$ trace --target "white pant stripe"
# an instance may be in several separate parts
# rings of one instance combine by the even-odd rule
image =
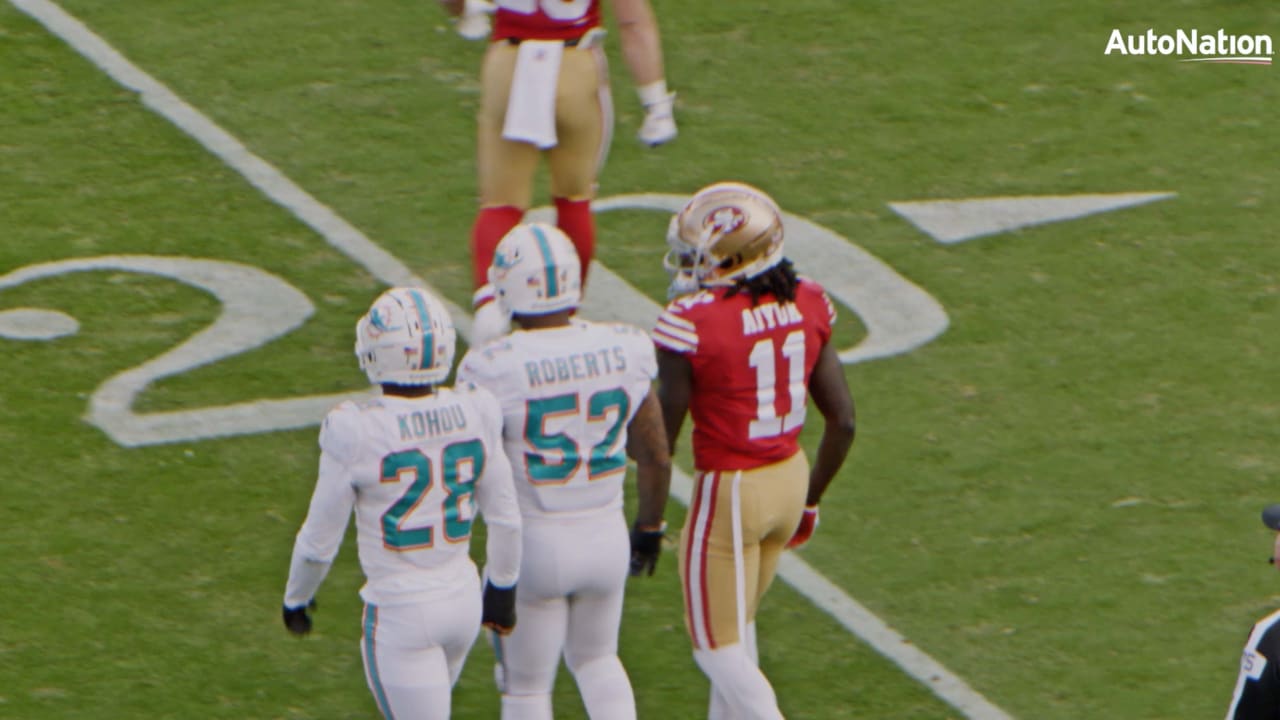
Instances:
[[[690,595],[690,621],[695,643],[699,647],[710,648],[710,629],[706,624],[706,614],[705,610],[706,590],[702,583],[703,568],[705,563],[702,547],[710,528],[711,519],[713,515],[713,489],[717,475],[712,474],[703,475],[700,491],[699,508],[690,540],[688,572],[688,583]]]

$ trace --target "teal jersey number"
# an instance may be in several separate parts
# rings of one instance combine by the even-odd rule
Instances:
[[[444,505],[445,531],[446,539],[451,542],[459,542],[470,538],[472,523],[475,516],[474,485],[475,479],[483,474],[485,462],[484,445],[478,438],[448,445],[443,452],[444,482],[448,495]]]
[[[579,398],[576,392],[547,398],[528,400],[526,404],[525,440],[536,452],[525,452],[526,467],[531,481],[536,484],[560,484],[568,481],[581,467],[583,454],[577,442],[564,432],[549,434],[546,429],[547,418],[579,413]],[[602,440],[589,450],[588,478],[593,480],[626,468],[625,451],[619,440],[630,406],[629,398],[621,388],[614,388],[593,393],[587,401],[588,422],[607,422],[610,409],[616,409],[616,415]],[[548,454],[559,459],[548,461]]]
[[[621,434],[623,425],[629,413],[629,398],[623,390],[617,388],[598,392],[591,396],[588,403],[589,421],[607,421],[610,409],[615,409],[617,413],[615,421],[606,434],[603,440],[592,448],[589,463],[589,475],[592,480],[616,472],[625,471],[626,462],[625,451],[618,441]]]
[[[410,478],[409,487],[393,505],[382,515],[383,543],[386,548],[397,551],[407,551],[432,547],[434,543],[434,527],[430,525],[406,529],[403,522],[421,503],[434,483],[431,460],[420,450],[414,449],[390,454],[383,458],[381,466],[381,483],[400,482]],[[446,541],[459,542],[469,538],[474,517],[474,481],[483,471],[485,459],[483,444],[477,439],[447,445],[442,456],[444,486],[447,494],[442,508]]]
[[[563,415],[572,415],[578,413],[578,395],[574,393],[547,398],[528,400],[526,405],[525,438],[527,443],[538,452],[525,452],[527,470],[531,481],[537,484],[564,483],[575,474],[581,462],[576,443],[564,433],[548,435],[545,427],[547,419]],[[559,460],[549,462],[546,458],[548,452],[559,455]]]

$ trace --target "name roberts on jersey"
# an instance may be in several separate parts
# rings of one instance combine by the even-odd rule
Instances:
[[[570,353],[566,355],[527,361],[523,363],[528,387],[533,388],[545,385],[598,378],[603,376],[624,374],[627,368],[626,352],[622,346],[616,345],[610,348],[587,352]]]

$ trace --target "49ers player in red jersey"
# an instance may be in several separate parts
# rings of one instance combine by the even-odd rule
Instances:
[[[471,341],[474,346],[505,332],[510,322],[493,301],[493,290],[487,283],[487,273],[499,241],[521,221],[532,200],[533,180],[541,155],[547,160],[558,227],[569,236],[581,261],[583,282],[594,253],[594,225],[590,205],[611,139],[613,114],[603,42],[601,0],[496,0],[492,37],[482,66],[477,159],[481,207],[471,237],[476,316]],[[678,134],[673,115],[674,94],[667,90],[657,21],[648,0],[609,0],[619,28],[621,49],[647,113],[638,137],[650,147],[671,141]],[[451,13],[460,14],[467,4],[462,0],[444,0]]]
[[[830,341],[836,310],[819,283],[798,276],[784,254],[781,210],[765,192],[740,183],[719,183],[698,191],[670,223],[667,268],[673,273],[672,300],[657,322],[653,335],[658,351],[660,398],[672,450],[687,412],[692,415],[696,472],[694,496],[682,534],[679,560],[687,628],[692,639],[695,661],[711,681],[710,718],[782,718],[774,691],[758,667],[754,618],[760,601],[772,581],[782,549],[807,543],[817,525],[819,500],[849,451],[855,435],[854,404],[840,361]],[[810,394],[825,423],[812,470],[798,442]]]

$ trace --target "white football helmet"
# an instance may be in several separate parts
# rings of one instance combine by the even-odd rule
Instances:
[[[742,183],[722,182],[703,188],[695,194],[669,224],[667,239],[670,249],[664,260],[664,266],[672,277],[669,293],[674,297],[705,287],[732,285],[739,279],[755,277],[778,264],[783,258],[783,228],[781,211],[773,199],[761,190]]]
[[[373,384],[430,385],[442,383],[449,375],[456,347],[456,333],[451,317],[441,301],[422,288],[398,287],[386,291],[376,299],[368,311],[357,323],[355,350],[361,368]]]
[[[578,307],[581,296],[581,264],[575,249],[569,238],[557,227],[543,223],[519,224],[506,234],[497,247],[494,259],[487,276],[495,291],[497,302],[508,313],[524,315],[540,315]]]

